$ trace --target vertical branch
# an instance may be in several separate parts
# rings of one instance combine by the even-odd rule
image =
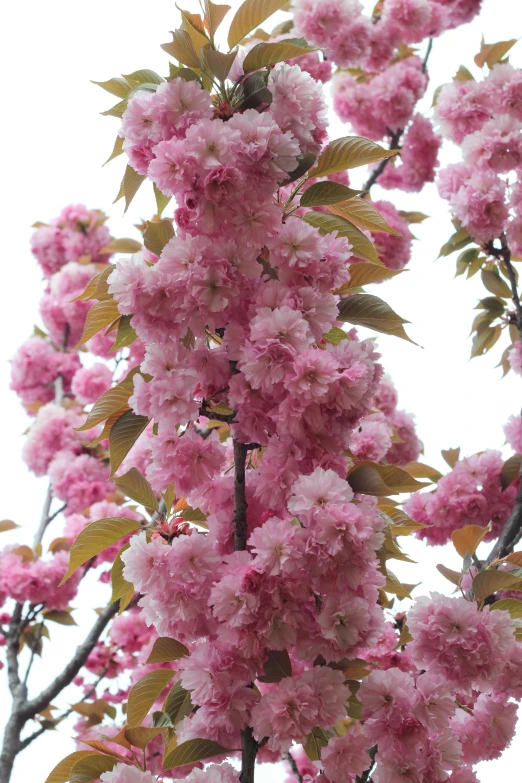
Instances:
[[[233,443],[234,457],[234,512],[233,516],[234,534],[234,551],[246,550],[247,540],[247,512],[246,489],[246,462],[248,446],[234,439]],[[241,738],[242,760],[240,778],[240,783],[254,783],[255,762],[259,746],[253,736],[252,728],[248,727],[241,731]]]

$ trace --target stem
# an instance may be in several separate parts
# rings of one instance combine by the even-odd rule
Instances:
[[[234,534],[234,551],[240,551],[246,550],[247,542],[247,526],[246,477],[246,461],[248,449],[246,445],[234,439],[233,443],[234,455],[234,512],[233,516]],[[255,761],[259,746],[253,736],[252,728],[248,727],[241,731],[241,743],[242,755],[241,772],[239,777],[240,783],[254,783]]]
[[[432,50],[433,44],[433,38],[429,38],[427,48],[422,64],[421,69],[423,73],[425,73],[427,68],[428,61]]]
[[[511,253],[504,233],[500,238],[502,250],[500,255],[506,266],[510,282],[512,294],[512,298],[515,306],[516,314],[516,323],[519,337],[522,341],[522,306],[519,295],[516,278],[516,274],[511,261]]]

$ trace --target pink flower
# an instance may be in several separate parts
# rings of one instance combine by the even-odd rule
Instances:
[[[353,493],[347,481],[342,479],[332,470],[325,470],[317,467],[312,474],[307,476],[302,476],[292,485],[292,495],[288,503],[288,508],[291,513],[298,515],[303,512],[322,511],[331,504],[349,502],[353,497]]]
[[[176,489],[180,494],[185,495],[198,486],[204,485],[211,481],[223,468],[225,463],[225,456],[224,447],[220,444],[217,432],[212,432],[209,437],[204,439],[191,428],[187,428],[181,436],[165,432],[152,439],[152,464],[147,470],[147,475],[153,486],[159,491],[164,491],[171,483],[175,484]]]
[[[156,783],[157,779],[150,771],[142,771],[133,765],[122,763],[117,763],[110,772],[105,772],[101,774],[100,779],[104,783]]]
[[[83,405],[96,402],[101,395],[111,387],[112,381],[112,371],[105,365],[98,362],[87,368],[82,368],[77,371],[73,379],[71,388],[73,393]]]
[[[431,593],[430,598],[420,596],[408,614],[408,626],[414,640],[411,644],[411,652],[418,667],[427,669],[462,688],[479,687],[491,682],[500,675],[505,657],[513,645],[513,625],[508,613],[491,611],[487,608],[480,612],[475,605],[462,598],[447,598],[437,593]]]
[[[356,777],[361,776],[371,764],[366,746],[368,741],[364,735],[356,734],[352,731],[348,731],[343,737],[334,737],[330,739],[327,746],[321,751],[321,760],[325,774],[329,780],[341,783],[354,783]]]

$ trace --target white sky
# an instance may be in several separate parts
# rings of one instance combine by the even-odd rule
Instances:
[[[67,203],[81,203],[107,211],[113,236],[140,236],[132,226],[155,211],[151,185],[146,182],[125,217],[121,201],[112,206],[123,171],[123,157],[101,168],[111,151],[119,120],[98,114],[119,100],[90,83],[146,67],[168,74],[168,56],[159,48],[179,22],[173,1],[91,0],[87,5],[65,0],[27,0],[6,5],[0,50],[0,69],[4,82],[4,120],[0,127],[3,151],[4,273],[0,290],[0,405],[4,446],[0,453],[0,473],[4,483],[0,515],[27,527],[23,532],[1,534],[3,544],[31,536],[39,518],[47,481],[29,475],[19,455],[28,421],[14,394],[8,390],[10,357],[32,330],[42,289],[40,274],[28,248],[32,222],[53,218]],[[400,405],[416,415],[418,432],[425,444],[425,461],[442,470],[446,469],[439,450],[460,445],[464,455],[504,444],[502,427],[509,415],[521,409],[520,379],[512,374],[502,381],[500,369],[494,369],[504,345],[499,343],[490,355],[469,362],[470,341],[468,335],[477,299],[484,294],[479,280],[454,279],[454,259],[435,260],[451,229],[447,208],[430,185],[420,194],[394,193],[390,196],[376,188],[373,197],[388,198],[400,209],[421,210],[432,217],[414,230],[420,241],[415,243],[411,270],[374,291],[412,322],[407,331],[422,349],[391,337],[379,337],[385,367],[399,389]],[[428,110],[435,86],[449,81],[461,63],[478,73],[472,62],[483,34],[489,43],[521,35],[522,5],[516,0],[484,0],[483,13],[473,22],[435,41],[429,69],[431,80],[424,108]],[[12,783],[43,780],[54,764],[74,747],[66,732],[48,732],[18,758]],[[417,592],[438,589],[448,592],[448,585],[434,568],[438,561],[459,568],[458,557],[449,547],[427,550],[418,542],[405,540],[407,551],[421,563],[401,570],[406,582],[424,582]],[[35,666],[33,686],[43,685],[67,660],[68,650],[79,638],[75,629],[52,628],[54,643],[42,665]],[[493,783],[518,771],[517,754],[522,748],[522,731],[501,760],[480,765],[479,776],[482,783]],[[9,699],[0,673],[0,724],[6,713]],[[76,615],[80,623],[91,624],[95,615],[85,607]],[[522,44],[517,44],[510,60],[522,67]],[[348,132],[333,118],[332,139]],[[260,779],[280,778],[280,774],[263,769]],[[198,10],[195,0],[179,3],[190,12]],[[444,161],[454,159],[456,150],[444,150]],[[101,605],[105,599],[99,591],[96,599]]]

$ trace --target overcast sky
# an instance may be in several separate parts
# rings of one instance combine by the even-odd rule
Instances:
[[[151,184],[146,183],[124,217],[122,202],[112,205],[123,171],[123,157],[101,168],[111,151],[119,121],[99,114],[118,100],[91,83],[146,67],[168,74],[168,58],[159,47],[179,22],[172,0],[92,0],[87,4],[62,0],[10,2],[5,10],[0,53],[0,70],[4,84],[4,119],[0,127],[4,157],[2,166],[4,269],[0,291],[0,405],[3,443],[0,465],[3,489],[0,518],[10,518],[27,527],[23,532],[2,534],[2,542],[27,541],[38,521],[46,487],[45,479],[34,479],[19,459],[28,420],[14,394],[8,390],[10,358],[20,343],[32,333],[42,289],[42,278],[28,247],[32,223],[52,219],[67,203],[80,203],[107,211],[112,235],[140,237],[133,225],[155,211]],[[422,348],[388,337],[379,337],[384,366],[398,387],[400,405],[415,414],[419,435],[426,445],[423,460],[444,471],[440,449],[460,446],[464,455],[504,445],[503,424],[521,406],[520,379],[511,373],[504,381],[496,366],[504,346],[502,342],[486,357],[469,361],[472,310],[483,291],[479,280],[454,279],[455,259],[434,260],[452,230],[446,206],[430,185],[419,196],[394,191],[390,196],[376,188],[373,197],[388,198],[400,209],[423,210],[431,219],[413,229],[417,237],[410,271],[375,289],[401,315],[412,322],[407,331]],[[485,0],[481,17],[435,41],[429,68],[431,82],[422,108],[428,112],[435,87],[450,80],[461,63],[480,76],[473,62],[483,34],[488,43],[522,35],[522,5],[516,0]],[[18,759],[12,783],[42,782],[50,768],[74,747],[66,732],[49,732]],[[438,561],[459,568],[458,558],[449,547],[434,549],[406,540],[407,549],[420,564],[403,568],[403,578],[410,583],[424,580],[417,593],[450,587],[434,569]],[[54,626],[52,659],[34,669],[35,687],[64,665],[69,645],[78,640],[77,631]],[[517,754],[522,748],[522,731],[501,760],[480,765],[479,780],[490,783],[520,772]],[[0,673],[0,724],[9,699]],[[332,118],[331,139],[348,134],[341,124]],[[517,44],[510,59],[522,67],[522,44]],[[90,626],[94,614],[85,607],[77,617]],[[456,159],[457,150],[447,147],[442,154],[445,162]],[[179,4],[191,12],[198,9],[195,0]],[[265,769],[262,778],[276,777]],[[103,604],[103,593],[94,599]]]

